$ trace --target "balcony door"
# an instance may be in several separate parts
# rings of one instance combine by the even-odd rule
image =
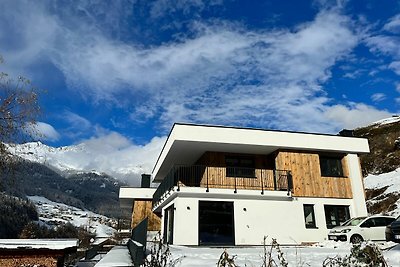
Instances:
[[[234,213],[233,202],[213,201],[199,201],[199,245],[235,245],[234,232]]]

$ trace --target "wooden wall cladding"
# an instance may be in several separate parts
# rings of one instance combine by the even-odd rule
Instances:
[[[160,231],[161,229],[161,219],[157,215],[152,212],[152,201],[139,200],[135,200],[133,208],[131,224],[131,228],[134,228],[138,224],[144,219],[148,216],[148,231]]]
[[[321,177],[320,165],[319,160],[319,155],[316,153],[311,153],[287,151],[279,151],[275,159],[276,169],[285,170],[291,170],[293,179],[293,196],[304,197],[318,197],[341,198],[352,198],[351,182],[349,177],[348,167],[346,157],[343,158],[342,162],[344,177]]]
[[[212,152],[208,151],[203,154],[196,163],[196,165],[208,166],[202,170],[198,170],[201,174],[199,178],[191,179],[187,179],[189,180],[195,181],[190,184],[194,184],[198,183],[200,187],[204,187],[215,188],[226,188],[233,189],[236,187],[237,189],[266,190],[274,190],[273,176],[274,160],[274,156],[264,155],[238,154],[234,153]],[[235,179],[226,175],[226,164],[225,160],[226,156],[251,157],[254,159],[255,167],[255,178],[244,177],[242,178],[238,177]],[[260,182],[262,178],[263,182]],[[182,184],[184,187],[185,183]]]
[[[248,154],[227,153],[219,152],[215,152],[207,151],[209,152],[205,152],[197,161],[196,164],[199,165],[203,165],[213,167],[226,167],[225,158],[227,156],[249,157],[253,157],[255,161],[255,168],[258,169],[273,169],[274,167],[274,156],[272,155],[264,155],[254,154],[256,155]]]

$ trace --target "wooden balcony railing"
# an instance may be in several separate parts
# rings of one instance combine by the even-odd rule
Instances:
[[[255,190],[259,190],[263,195],[266,190],[285,191],[290,192],[292,188],[292,176],[290,171],[286,170],[276,170],[249,168],[231,167],[214,167],[198,165],[185,166],[181,165],[175,165],[169,172],[160,184],[153,196],[153,206],[157,204],[165,193],[176,187],[179,192],[181,187],[197,187],[206,188],[206,192],[208,192],[210,188],[216,188],[233,189],[236,194],[238,189]]]

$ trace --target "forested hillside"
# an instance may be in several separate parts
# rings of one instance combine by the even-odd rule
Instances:
[[[68,204],[79,208],[86,209],[112,217],[117,217],[120,215],[118,194],[121,183],[109,176],[92,173],[82,173],[70,174],[67,178],[60,174],[41,164],[22,160],[12,168],[4,170],[0,173],[0,192],[4,192],[10,195],[22,197],[29,195],[36,195],[43,196],[51,200]]]
[[[0,238],[17,238],[25,226],[30,222],[34,220],[38,220],[38,214],[34,205],[30,201],[19,198],[6,195],[7,194],[0,193],[0,231]]]

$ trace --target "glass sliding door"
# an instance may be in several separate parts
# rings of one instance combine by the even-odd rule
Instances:
[[[213,201],[199,201],[199,245],[235,245],[234,234],[234,213],[233,202]]]

